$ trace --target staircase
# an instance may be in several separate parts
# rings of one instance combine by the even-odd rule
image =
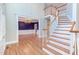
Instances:
[[[72,21],[70,21],[67,17],[63,16],[60,16],[62,17],[58,17],[60,18],[57,25],[56,29],[53,31],[52,35],[50,35],[50,36],[47,43],[43,48],[43,51],[48,54],[51,55],[66,55],[70,54],[70,40],[71,42],[70,37],[70,33],[71,35],[70,30],[72,25]]]

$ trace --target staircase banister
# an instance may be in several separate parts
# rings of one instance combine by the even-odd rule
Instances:
[[[45,9],[52,7],[56,9],[57,8],[51,5],[49,6],[44,8],[43,10],[47,10]]]
[[[56,19],[59,15],[58,13],[54,18],[52,22],[51,21],[50,26]]]
[[[76,26],[76,21],[73,21],[73,24],[71,28],[70,32],[75,32],[73,33],[77,32],[75,33],[79,32],[79,30]]]
[[[67,3],[64,4],[56,8],[58,9],[67,5]]]
[[[75,34],[75,40],[73,41],[74,43],[74,51],[75,55],[78,55],[78,46],[77,37],[77,33],[79,33],[79,30],[76,26],[76,21],[74,21],[70,31],[71,32]]]

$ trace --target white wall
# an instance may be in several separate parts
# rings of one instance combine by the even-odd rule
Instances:
[[[36,17],[37,18],[42,21],[38,21],[40,22],[40,26],[39,24],[40,28],[42,28],[43,19],[44,13],[43,15],[44,12],[43,11],[44,5],[43,4],[39,4],[27,3],[28,4],[22,3],[9,3],[7,4],[6,5],[6,23],[7,37],[7,41],[8,43],[13,42],[18,42],[18,32],[17,34],[18,26],[18,22],[17,24],[18,20],[16,17],[20,16],[24,16],[32,18]]]
[[[5,23],[5,14],[4,9],[5,11],[4,4],[2,3],[0,3],[0,55],[4,54],[4,53],[6,46],[6,42],[5,44],[6,39],[6,35],[4,34],[6,34]]]
[[[76,21],[78,29],[79,30],[79,3],[76,3]],[[79,53],[79,31],[77,37],[78,47],[78,55]]]
[[[61,10],[59,13],[60,16],[67,16],[69,18],[69,20],[72,20],[72,17],[73,17],[73,9],[72,9],[73,8],[73,4],[72,3],[68,3],[66,6],[63,6],[63,7],[59,8],[59,10]],[[63,9],[64,9],[64,10]],[[62,10],[63,10],[63,11]]]

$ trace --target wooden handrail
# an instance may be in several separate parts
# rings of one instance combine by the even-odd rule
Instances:
[[[70,32],[73,31],[75,24],[76,24],[74,20],[73,23],[73,24],[70,30]]]
[[[56,19],[59,15],[58,13],[53,20],[49,25],[49,29],[50,28],[52,24]],[[48,27],[44,29],[41,29],[47,31],[49,30]],[[59,11],[58,10],[58,12],[59,12]]]
[[[79,28],[76,27],[76,22],[74,21],[72,26],[70,32],[74,32],[75,33],[79,32]]]
[[[56,9],[60,8],[67,5],[67,3],[64,4],[58,7],[56,7],[52,5],[49,6],[44,8],[44,10],[50,7],[54,7]]]
[[[47,8],[54,7],[56,10],[56,7],[55,7],[51,5],[49,6],[44,8],[45,11]]]
[[[74,21],[70,31],[71,32],[75,34],[74,46],[74,49],[75,55],[78,55],[78,46],[77,37],[77,33],[79,33],[79,29],[75,26],[76,24],[76,22]]]
[[[54,19],[51,23],[50,25],[55,21],[58,16],[57,14]]]
[[[67,5],[67,3],[66,3],[62,5],[58,7],[57,8],[57,9]]]
[[[62,9],[58,11],[64,11],[68,9]]]

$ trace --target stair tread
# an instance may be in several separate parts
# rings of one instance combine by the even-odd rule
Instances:
[[[70,27],[71,29],[71,25],[69,26],[70,25],[66,26],[59,25],[56,27]]]
[[[50,52],[56,55],[62,55],[62,54],[53,49],[49,48],[51,47],[45,46],[47,47],[43,47],[46,49]]]
[[[71,24],[69,23],[73,24],[71,22],[67,21],[60,21],[57,23],[64,23]]]
[[[72,29],[69,27],[58,27],[56,28],[63,29]]]
[[[70,27],[63,27],[65,26],[61,27],[59,26],[56,28],[72,28]]]
[[[54,35],[50,35],[53,37],[56,37],[57,38],[69,40],[70,39],[66,38]]]
[[[62,37],[69,38],[70,35],[63,35],[55,33],[53,33],[53,35]]]
[[[69,46],[64,45],[56,42],[50,41],[48,41],[48,42],[61,46],[64,48],[69,49]]]
[[[71,34],[70,31],[59,31],[55,30],[55,32],[63,33],[70,34]],[[51,36],[53,34],[52,32]]]
[[[69,53],[69,50],[65,48],[64,48],[61,46],[48,42],[49,46],[50,44],[51,46],[63,51],[67,53]]]
[[[71,25],[73,23],[68,23],[64,22],[66,23],[60,22],[57,24],[66,24]]]
[[[69,23],[67,24],[72,23],[71,21],[63,20],[59,20],[58,23]]]
[[[55,31],[57,32],[52,32],[54,33],[64,35],[70,35],[70,34],[59,32]]]
[[[72,22],[70,20],[66,19],[61,19],[58,21],[65,21]]]
[[[57,30],[60,31],[70,31],[70,29],[55,29],[56,32]]]
[[[53,39],[55,38],[50,38],[51,41],[57,42],[64,45],[69,46],[69,43],[60,41],[58,40]]]
[[[61,24],[57,26],[64,27],[71,27],[73,25],[64,25]]]
[[[62,29],[67,30],[71,29],[72,28],[67,28],[63,27],[65,28],[55,28],[58,29],[64,30]]]
[[[73,24],[69,24],[61,23],[62,24],[58,23],[58,25],[69,25],[67,26],[71,25]]]

